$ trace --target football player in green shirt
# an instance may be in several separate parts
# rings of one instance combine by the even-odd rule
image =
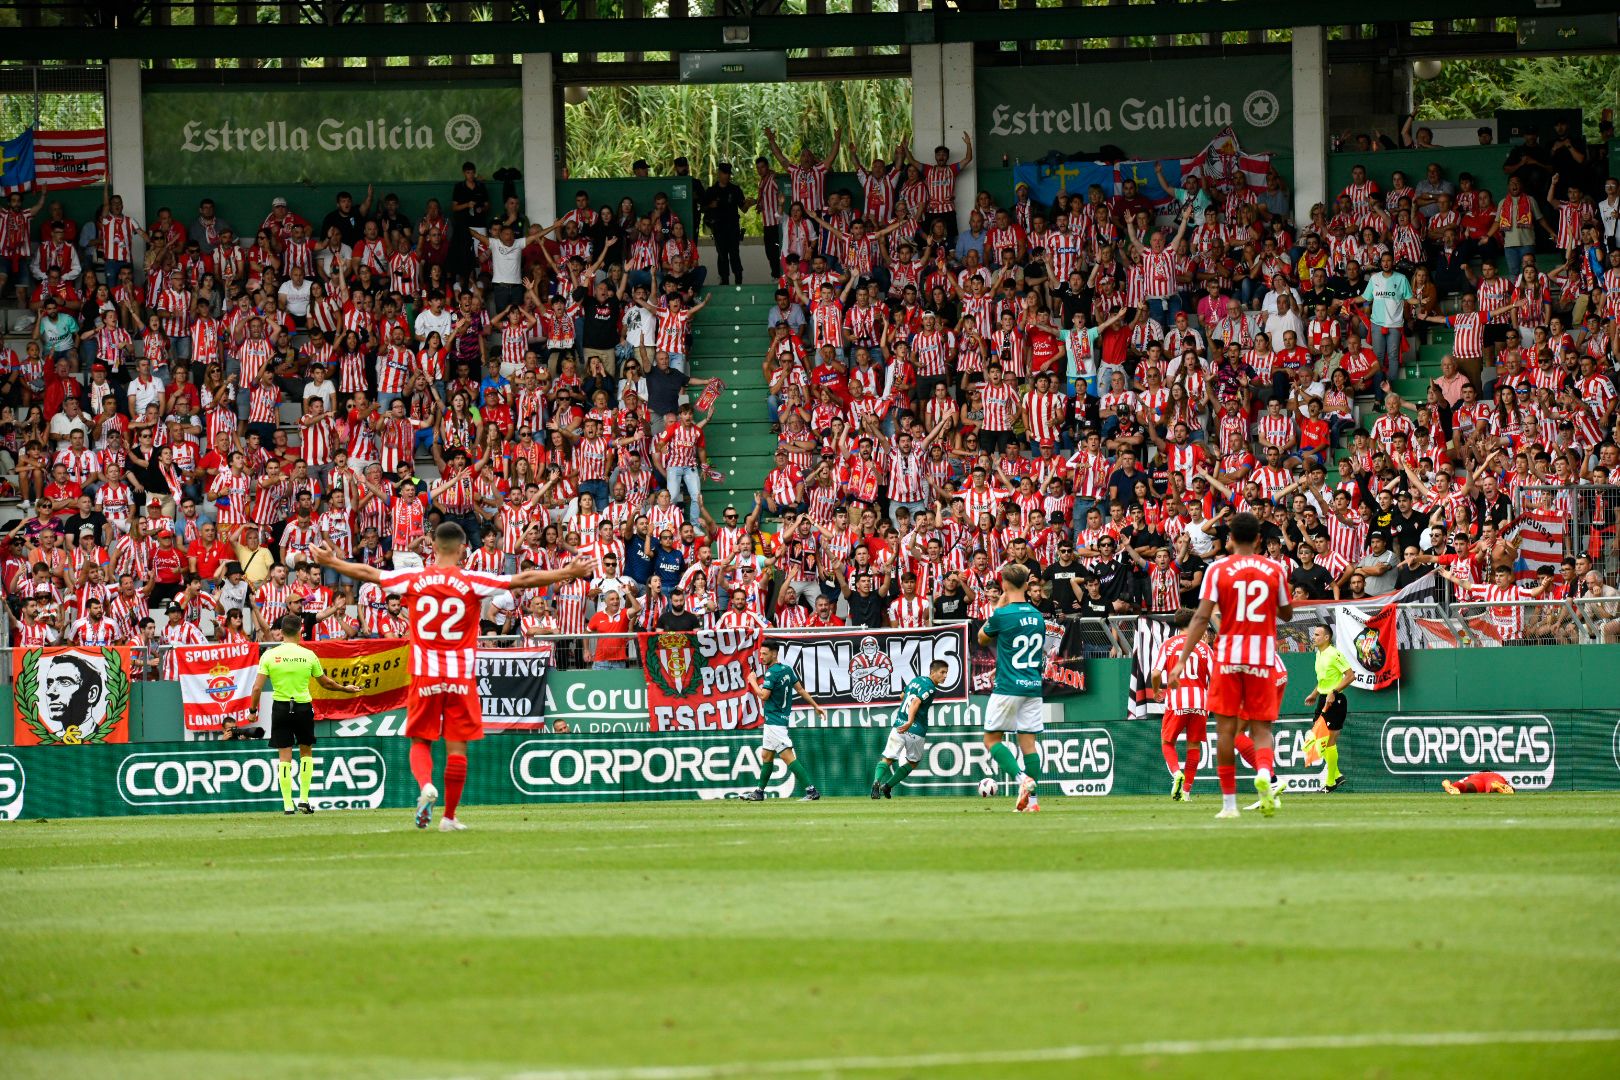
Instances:
[[[761,768],[759,787],[740,796],[744,801],[763,801],[774,760],[779,757],[804,790],[801,801],[816,801],[821,798],[808,773],[798,760],[789,733],[790,718],[795,692],[824,719],[827,711],[806,691],[793,668],[779,662],[779,644],[774,641],[763,641],[758,650],[765,671],[762,678],[750,671],[747,676],[750,687],[762,700],[764,712],[764,724],[762,729]]]
[[[921,761],[927,735],[929,710],[935,697],[948,678],[949,666],[944,659],[936,659],[931,663],[928,677],[919,676],[912,679],[905,686],[902,698],[893,715],[893,723],[881,759],[874,771],[871,799],[892,798],[893,789],[899,786]]]
[[[273,701],[269,745],[278,751],[278,779],[286,816],[295,813],[292,795],[292,749],[296,742],[300,752],[298,813],[314,814],[309,800],[309,789],[313,768],[312,750],[315,740],[311,682],[317,682],[330,692],[361,693],[362,687],[337,683],[325,674],[320,659],[302,643],[303,619],[296,614],[281,618],[282,643],[266,651],[262,656],[251,696],[251,715],[258,715],[262,693],[267,681],[272,685]]]
[[[1324,724],[1327,735],[1311,740],[1327,765],[1326,791],[1333,792],[1344,783],[1344,776],[1338,766],[1337,740],[1346,720],[1347,706],[1344,691],[1354,680],[1353,670],[1346,656],[1332,642],[1332,635],[1326,626],[1312,627],[1311,638],[1316,651],[1315,660],[1316,685],[1304,698],[1306,705],[1316,701],[1315,718]]]
[[[1042,684],[1046,653],[1046,619],[1025,597],[1031,571],[1020,563],[1007,563],[1001,570],[1002,595],[997,607],[981,627],[976,638],[980,646],[996,648],[996,669],[993,690],[986,708],[983,725],[985,744],[1005,774],[1020,784],[1015,809],[1020,812],[1039,811],[1036,788],[1041,771],[1037,737],[1044,730]],[[1022,757],[1022,771],[1018,757],[1004,739],[1008,732],[1016,733]]]

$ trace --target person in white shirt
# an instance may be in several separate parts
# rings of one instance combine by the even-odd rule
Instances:
[[[491,315],[498,315],[511,306],[521,304],[524,296],[522,272],[522,254],[528,242],[527,238],[514,238],[514,230],[511,222],[502,222],[497,228],[495,237],[478,235],[478,243],[489,252],[491,263],[491,302],[489,308]]]
[[[416,314],[413,326],[415,338],[419,341],[425,341],[430,334],[437,332],[441,340],[448,342],[455,323],[455,317],[445,306],[443,293],[434,292],[427,295],[427,306]]]
[[[278,298],[282,309],[291,317],[298,328],[304,328],[309,311],[311,290],[311,282],[305,277],[303,267],[296,264],[290,268],[288,279],[280,284],[278,291]]]

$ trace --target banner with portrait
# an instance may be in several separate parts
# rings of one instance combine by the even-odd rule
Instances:
[[[128,647],[50,647],[12,650],[13,674],[14,740],[17,745],[73,745],[129,742],[131,651]]]

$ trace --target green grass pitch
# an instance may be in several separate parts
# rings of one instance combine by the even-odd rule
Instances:
[[[1288,799],[1277,818],[1217,822],[1211,784],[1188,806],[1161,799],[1048,799],[1040,816],[1012,814],[1006,799],[468,807],[465,834],[414,831],[404,811],[10,823],[0,829],[0,1072],[5,1077],[229,1078],[693,1080],[700,1077],[1186,1077],[1612,1076],[1620,1029],[1620,820],[1614,795],[1320,796]]]

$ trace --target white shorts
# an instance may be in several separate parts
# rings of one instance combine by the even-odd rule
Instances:
[[[996,694],[991,694],[984,715],[983,730],[997,732],[1040,733],[1044,730],[1042,698],[1037,697],[1024,697]]]
[[[921,762],[925,747],[925,737],[911,732],[901,732],[896,729],[890,729],[882,756],[886,759],[902,761],[915,765]]]
[[[762,728],[762,749],[774,753],[779,753],[793,749],[793,744],[787,727],[773,724],[765,724]]]

